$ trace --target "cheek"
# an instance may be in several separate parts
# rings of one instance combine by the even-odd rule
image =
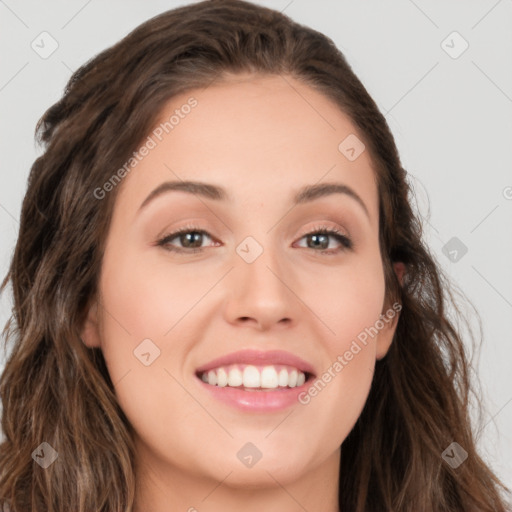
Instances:
[[[317,281],[318,286],[310,291],[307,302],[325,325],[321,342],[328,356],[328,361],[322,372],[302,398],[302,403],[307,407],[311,407],[312,415],[329,428],[327,435],[342,441],[352,429],[364,406],[371,386],[375,361],[376,340],[375,325],[381,315],[385,292],[384,272],[379,258],[374,258],[365,262],[362,258],[357,264],[331,272],[328,280]]]
[[[109,314],[130,333],[133,339],[153,338],[162,339],[193,306],[211,285],[211,279],[207,279],[208,275],[198,275],[191,265],[173,265],[163,259],[150,265],[129,254],[125,254],[117,259],[109,256],[105,256],[104,271],[101,286],[104,301],[109,307]],[[107,316],[107,322],[113,320]]]
[[[158,379],[172,380],[165,372],[166,368],[173,371],[171,362],[182,360],[190,346],[189,340],[200,335],[201,326],[197,324],[197,331],[183,332],[183,326],[190,328],[190,318],[198,319],[193,313],[200,299],[212,285],[212,274],[203,275],[193,271],[193,265],[172,265],[163,257],[149,264],[137,253],[119,245],[119,249],[113,245],[111,250],[105,252],[100,287],[102,294],[102,349],[112,381],[115,385],[123,379],[123,386],[126,386],[126,380],[143,382],[157,402],[162,400],[162,384],[158,385]],[[140,402],[150,405],[147,397],[139,396]],[[150,366],[145,366],[141,357],[151,360]],[[175,389],[173,380],[168,387]],[[172,347],[172,359],[169,352]]]
[[[300,293],[311,310],[322,322],[325,342],[331,355],[335,355],[349,345],[351,340],[368,327],[374,325],[382,311],[385,293],[385,285],[383,269],[378,252],[373,254],[366,254],[360,257],[355,257],[338,267],[334,266],[307,272],[303,271],[305,278],[300,280],[302,284]]]
[[[119,404],[137,433],[149,444],[156,443],[154,447],[179,454],[182,446],[169,439],[169,431],[179,429],[175,411],[180,410],[180,420],[200,415],[201,411],[179,383],[183,380],[180,364],[184,359],[192,339],[199,337],[201,326],[197,325],[197,330],[190,329],[187,314],[211,286],[211,280],[197,278],[197,274],[189,270],[181,271],[188,266],[176,267],[171,272],[169,263],[147,265],[129,251],[120,251],[105,253],[101,283],[103,310],[102,321],[102,350]],[[147,352],[149,361],[148,365],[143,363]]]

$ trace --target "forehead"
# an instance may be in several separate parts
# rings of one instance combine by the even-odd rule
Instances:
[[[138,206],[154,187],[165,181],[181,179],[202,181],[220,184],[242,203],[250,196],[263,198],[279,196],[284,200],[304,185],[336,181],[356,189],[363,198],[373,219],[377,220],[377,191],[374,172],[368,151],[363,151],[355,160],[347,157],[345,140],[359,152],[364,145],[356,146],[362,137],[348,117],[327,97],[291,77],[242,75],[230,78],[226,81],[216,82],[205,88],[192,90],[173,97],[160,112],[154,127],[148,135],[153,147],[126,178],[119,201],[127,201]]]

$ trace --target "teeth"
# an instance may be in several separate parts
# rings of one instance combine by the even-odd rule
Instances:
[[[288,373],[286,369],[281,369],[279,373],[278,380],[278,382],[279,386],[284,387],[288,386],[289,380],[289,378]]]
[[[278,376],[276,370],[273,366],[267,366],[262,369],[261,375],[261,388],[278,388]]]
[[[232,368],[229,372],[228,385],[231,387],[237,387],[242,385],[243,383],[243,375],[241,371],[237,368]]]
[[[224,368],[219,368],[217,371],[217,385],[221,387],[223,387],[227,386],[228,382],[228,376]]]
[[[226,367],[221,367],[204,372],[200,376],[203,381],[207,384],[222,387],[234,387],[271,389],[302,386],[305,382],[306,378],[305,374],[295,368],[279,365],[270,365],[262,367],[258,367],[253,365],[235,365],[237,364]]]
[[[261,380],[260,373],[256,367],[250,365],[245,367],[243,374],[243,387],[256,388],[260,387]],[[220,371],[221,369],[217,370]]]
[[[217,375],[215,371],[214,370],[210,370],[208,373],[208,383],[211,385],[216,385],[217,383]]]

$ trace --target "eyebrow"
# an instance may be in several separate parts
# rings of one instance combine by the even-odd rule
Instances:
[[[195,181],[167,181],[156,187],[145,199],[139,207],[139,211],[154,199],[166,193],[173,191],[180,191],[201,196],[208,199],[219,201],[230,201],[231,197],[225,189],[219,186],[207,183]],[[365,204],[359,195],[349,186],[339,183],[325,183],[321,184],[308,185],[301,188],[294,196],[292,200],[294,204],[304,204],[320,198],[335,194],[344,194],[355,200],[362,208],[369,218],[369,213]]]

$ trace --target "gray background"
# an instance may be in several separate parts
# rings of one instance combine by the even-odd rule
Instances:
[[[484,336],[481,355],[474,366],[481,379],[485,411],[479,435],[481,453],[507,485],[512,485],[512,228],[512,0],[451,1],[401,0],[393,1],[341,1],[271,0],[255,2],[277,9],[333,38],[388,119],[417,195],[417,208],[425,220],[425,237],[434,255],[453,281],[475,305],[482,319]],[[17,236],[19,213],[29,169],[39,150],[32,141],[35,124],[44,111],[60,97],[71,72],[100,51],[119,40],[141,22],[165,10],[192,2],[180,1],[70,1],[0,0],[0,274],[4,277]],[[46,30],[59,45],[53,54],[44,60],[30,45],[39,45],[39,52],[51,50],[51,39],[39,35]],[[10,297],[5,293],[0,302],[0,322],[3,327],[11,308]],[[0,351],[0,372],[5,355]],[[459,55],[467,41],[468,49]]]

